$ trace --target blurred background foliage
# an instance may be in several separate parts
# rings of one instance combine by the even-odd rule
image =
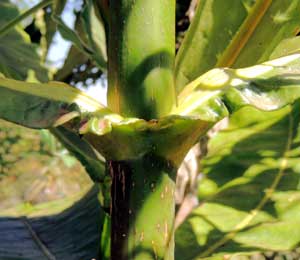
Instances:
[[[46,130],[41,131],[29,129],[0,120],[0,211],[17,205],[23,203],[37,204],[62,198],[73,195],[89,187],[92,183],[81,164]]]

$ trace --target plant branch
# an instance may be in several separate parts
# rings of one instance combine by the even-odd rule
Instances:
[[[43,8],[51,3],[54,0],[44,0],[42,1],[28,10],[26,11],[22,14],[16,17],[16,18],[9,22],[0,29],[0,36],[2,36],[6,33],[16,25],[24,19],[26,18],[40,9]]]

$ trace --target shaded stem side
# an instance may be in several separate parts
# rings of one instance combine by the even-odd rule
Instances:
[[[175,169],[168,166],[168,164],[159,158],[151,156],[146,157],[133,161],[108,161],[107,166],[113,180],[112,186],[111,221],[111,260],[174,260],[174,228],[175,206],[174,191],[175,193]]]

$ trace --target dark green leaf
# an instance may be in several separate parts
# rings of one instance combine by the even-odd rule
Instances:
[[[89,45],[93,50],[93,59],[102,70],[106,70],[107,55],[106,44],[106,39],[104,23],[102,18],[96,6],[96,2],[92,0],[88,0],[83,11],[81,16],[86,34],[87,34]]]
[[[55,80],[64,82],[69,80],[70,75],[72,75],[74,68],[86,63],[88,61],[88,57],[85,55],[74,46],[71,46],[70,50],[64,62],[64,65],[55,73],[54,78]]]
[[[210,0],[206,1],[199,1],[195,16],[193,20],[176,57],[175,78],[177,90],[180,91],[185,85],[193,80],[200,75],[215,67],[221,54],[222,54],[230,43],[244,21],[249,14],[251,5],[247,1],[237,0],[230,1],[214,0]]]
[[[209,142],[209,154],[203,162],[204,166],[205,180],[200,182],[199,193],[200,205],[177,231],[176,236],[176,258],[181,260],[200,259],[216,259],[229,258],[233,255],[271,250],[273,251],[290,250],[296,247],[300,242],[300,234],[296,228],[300,224],[299,203],[300,197],[299,144],[300,102],[298,101],[292,106],[288,106],[280,110],[272,112],[262,112],[250,107],[244,107],[233,115],[230,121],[229,128],[221,132]]]
[[[66,4],[67,0],[55,0],[53,3],[51,10],[51,12],[48,12],[46,11],[45,10],[43,20],[44,18],[45,31],[45,35],[44,33],[45,39],[46,51],[45,55],[47,55],[49,48],[52,42],[54,36],[57,29],[57,26],[55,22],[51,19],[52,14],[61,15],[61,14],[63,11]]]
[[[67,39],[66,40],[70,41],[81,51],[87,55],[91,55],[93,54],[93,50],[82,40],[78,33],[74,31],[66,25],[60,17],[56,15],[52,15],[52,19],[57,23],[58,29],[63,38]]]
[[[29,127],[34,128],[48,128],[61,125],[82,114],[94,112],[96,111],[101,114],[105,115],[109,110],[93,99],[82,92],[63,83],[53,82],[41,84],[37,83],[28,83],[0,77],[0,93],[2,100],[0,103],[0,117],[9,121]]]
[[[8,77],[20,80],[27,80],[25,79],[34,80],[38,80],[44,82],[48,80],[48,73],[46,69],[42,66],[40,62],[40,58],[37,52],[37,46],[31,43],[29,37],[26,33],[21,27],[18,26],[14,29],[12,29],[8,32],[0,37],[0,73]],[[18,11],[15,6],[11,4],[6,0],[0,2],[0,28],[6,24],[18,15]]]
[[[70,75],[72,75],[74,68],[86,63],[89,59],[87,55],[79,50],[75,45],[72,45],[70,49],[64,62],[64,64],[56,73],[54,77],[55,79],[56,80],[65,82],[69,80]],[[75,29],[78,33],[79,35],[84,36],[83,31],[81,19],[79,14],[77,14],[76,17],[75,25]]]
[[[207,1],[200,1],[195,17],[179,52],[176,63],[176,72],[177,76],[176,81],[177,89],[180,90],[188,83],[193,80],[199,75],[215,67],[240,67],[251,66],[269,59],[273,51],[282,40],[294,36],[298,33],[300,20],[300,2],[296,0],[290,1],[272,0],[260,0],[254,1],[236,0],[232,1],[212,0]]]
[[[62,127],[51,129],[51,131],[58,139],[83,165],[93,181],[97,183],[103,182],[105,173],[105,159],[99,154],[86,142],[78,137],[78,135]]]
[[[55,14],[52,16],[53,20],[57,23],[58,29],[61,34],[66,40],[71,41],[78,50],[79,50],[97,64],[97,65],[102,71],[106,71],[107,56],[106,45],[106,37],[104,23],[98,8],[96,2],[91,0],[87,0],[85,4],[84,9],[78,17],[79,21],[77,19],[77,27],[75,24],[75,30],[73,30],[67,26],[59,16]]]

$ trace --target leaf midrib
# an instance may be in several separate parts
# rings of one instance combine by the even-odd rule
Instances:
[[[230,67],[234,64],[242,50],[249,40],[258,26],[264,15],[269,8],[273,0],[258,0],[253,7],[237,33],[234,37],[229,45],[226,49],[221,57],[218,61],[215,67]]]
[[[82,108],[87,110],[92,110],[96,111],[105,108],[101,104],[91,97],[83,92],[66,84],[60,82],[38,83],[25,83],[11,79],[4,78],[0,78],[0,88],[2,87],[8,89],[30,95],[32,95],[52,100],[54,101],[65,102],[68,104],[79,103]]]

